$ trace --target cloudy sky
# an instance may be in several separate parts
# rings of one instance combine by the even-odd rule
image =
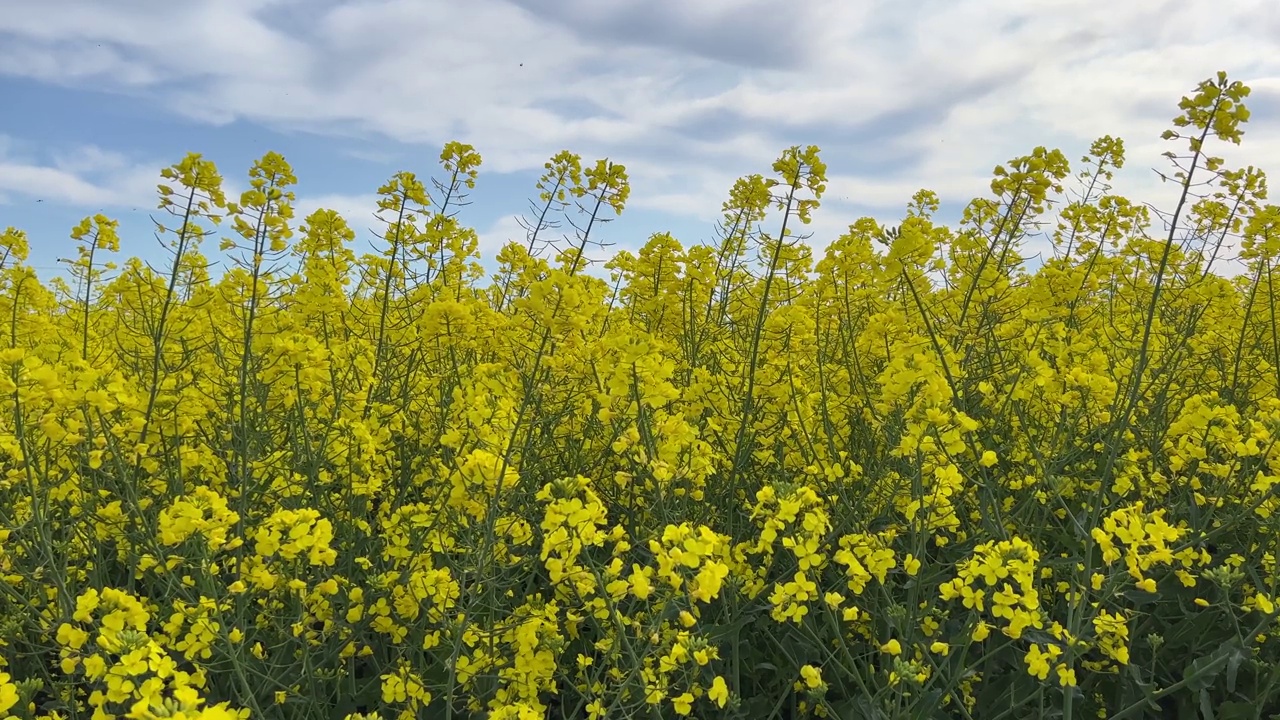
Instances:
[[[485,158],[479,184],[462,218],[480,232],[485,254],[524,234],[512,218],[524,209],[544,160],[561,148],[626,164],[634,186],[629,210],[603,233],[618,248],[636,248],[654,231],[668,230],[687,244],[711,240],[720,205],[736,176],[767,170],[780,150],[792,144],[819,144],[832,176],[827,197],[811,228],[819,249],[862,214],[892,222],[921,186],[938,191],[951,218],[974,196],[986,194],[993,166],[1041,145],[1061,148],[1074,163],[1100,134],[1120,135],[1128,145],[1130,165],[1118,178],[1117,190],[1168,209],[1176,198],[1153,174],[1170,144],[1159,140],[1182,96],[1220,69],[1254,87],[1244,147],[1220,152],[1230,161],[1280,172],[1280,4],[1270,0],[916,0],[253,0],[0,0],[0,225],[25,228],[32,237],[33,264],[46,269],[74,251],[66,233],[84,215],[102,211],[121,220],[125,254],[155,257],[150,221],[159,169],[196,150],[217,162],[231,189],[244,188],[248,165],[268,149],[283,153],[298,174],[299,216],[321,205],[338,209],[360,230],[372,227],[373,192],[398,169],[431,175],[442,143],[455,139],[473,144]]]

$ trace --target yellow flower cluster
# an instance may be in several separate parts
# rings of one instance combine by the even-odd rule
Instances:
[[[684,589],[691,600],[707,604],[720,595],[725,581],[730,573],[728,540],[705,526],[694,527],[686,523],[678,526],[669,525],[664,528],[660,539],[652,540],[649,545],[657,564],[656,577],[677,591]]]
[[[942,599],[950,601],[959,599],[964,607],[1000,621],[1000,629],[1010,638],[1019,639],[1028,628],[1043,629],[1044,622],[1037,585],[1039,578],[1037,568],[1041,555],[1024,539],[1015,537],[1010,540],[984,543],[976,547],[972,555],[957,567],[957,576],[939,588]],[[987,631],[985,621],[979,620],[974,633],[975,639],[982,639]]]
[[[1101,550],[1103,561],[1109,565],[1123,559],[1128,572],[1140,589],[1152,593],[1156,592],[1156,581],[1145,574],[1155,566],[1172,564],[1175,559],[1170,543],[1181,539],[1185,531],[1171,526],[1164,520],[1165,510],[1145,511],[1143,501],[1115,510],[1104,519],[1101,526],[1093,529],[1091,535]],[[1199,558],[1194,554],[1184,555],[1183,564],[1189,566],[1195,561],[1208,562],[1207,554],[1202,550]],[[1178,572],[1185,584],[1194,585],[1194,579],[1183,569]]]

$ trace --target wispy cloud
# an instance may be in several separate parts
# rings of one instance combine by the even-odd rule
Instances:
[[[0,192],[4,192],[12,202],[35,201],[74,206],[118,209],[127,206],[152,205],[161,165],[133,160],[113,151],[90,145],[60,149],[42,155],[27,149],[11,139],[0,135]]]

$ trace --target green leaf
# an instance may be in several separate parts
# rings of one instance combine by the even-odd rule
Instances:
[[[1132,681],[1132,685],[1140,691],[1146,701],[1147,706],[1151,709],[1156,711],[1160,711],[1160,706],[1151,698],[1155,691],[1155,685],[1151,682],[1146,682],[1142,680],[1139,669],[1136,665],[1129,663],[1124,666]]]
[[[1211,637],[1213,629],[1220,626],[1221,618],[1215,613],[1202,612],[1198,614],[1189,622],[1179,622],[1163,632],[1166,639],[1164,650],[1171,654],[1175,654],[1185,649],[1193,649],[1199,646],[1199,641],[1206,637]]]
[[[831,705],[832,715],[837,718],[864,718],[878,720],[887,720],[887,714],[883,709],[875,705],[869,697],[861,696],[853,698],[845,699]]]
[[[1189,664],[1183,674],[1187,686],[1191,691],[1196,692],[1207,689],[1213,685],[1217,677],[1226,668],[1230,655],[1236,649],[1231,646],[1225,646],[1212,654],[1195,659]]]
[[[1225,702],[1218,706],[1217,711],[1217,716],[1218,720],[1255,720],[1258,716],[1257,706],[1251,703],[1235,701]]]
[[[1235,693],[1237,684],[1237,678],[1239,667],[1246,658],[1246,654],[1236,647],[1235,651],[1230,654],[1227,661],[1226,674],[1226,679],[1227,691],[1230,693]]]
[[[1201,714],[1204,720],[1216,720],[1212,699],[1207,689],[1201,689],[1199,693],[1199,701]]]
[[[1156,605],[1162,599],[1162,593],[1158,588],[1156,593],[1150,593],[1130,585],[1120,593],[1120,594],[1136,607],[1140,607]]]

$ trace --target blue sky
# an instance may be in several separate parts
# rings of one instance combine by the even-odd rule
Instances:
[[[859,2],[855,0],[358,0],[0,0],[0,226],[17,226],[31,234],[32,264],[51,274],[58,258],[74,253],[67,231],[82,217],[99,211],[121,220],[123,254],[157,258],[150,222],[159,170],[195,150],[216,161],[233,192],[243,188],[251,161],[270,149],[284,154],[296,170],[299,218],[318,206],[337,208],[368,242],[374,191],[397,170],[432,174],[441,145],[452,139],[474,144],[486,161],[463,220],[478,230],[487,258],[509,239],[524,239],[513,217],[523,211],[545,159],[561,149],[624,163],[632,178],[632,199],[624,216],[605,228],[601,239],[634,250],[654,231],[669,231],[687,244],[711,240],[720,206],[736,176],[767,170],[780,150],[795,143],[821,145],[831,180],[809,242],[819,250],[861,215],[894,221],[914,191],[925,186],[942,195],[944,216],[954,219],[967,200],[986,193],[993,166],[1041,145],[1060,148],[1074,161],[1103,133],[1125,138],[1131,163],[1117,178],[1117,191],[1166,209],[1177,199],[1153,174],[1169,144],[1159,140],[1183,95],[1221,68],[1254,88],[1245,145],[1220,151],[1232,165],[1250,164],[1280,172],[1280,5],[1271,0],[1125,0]]]

